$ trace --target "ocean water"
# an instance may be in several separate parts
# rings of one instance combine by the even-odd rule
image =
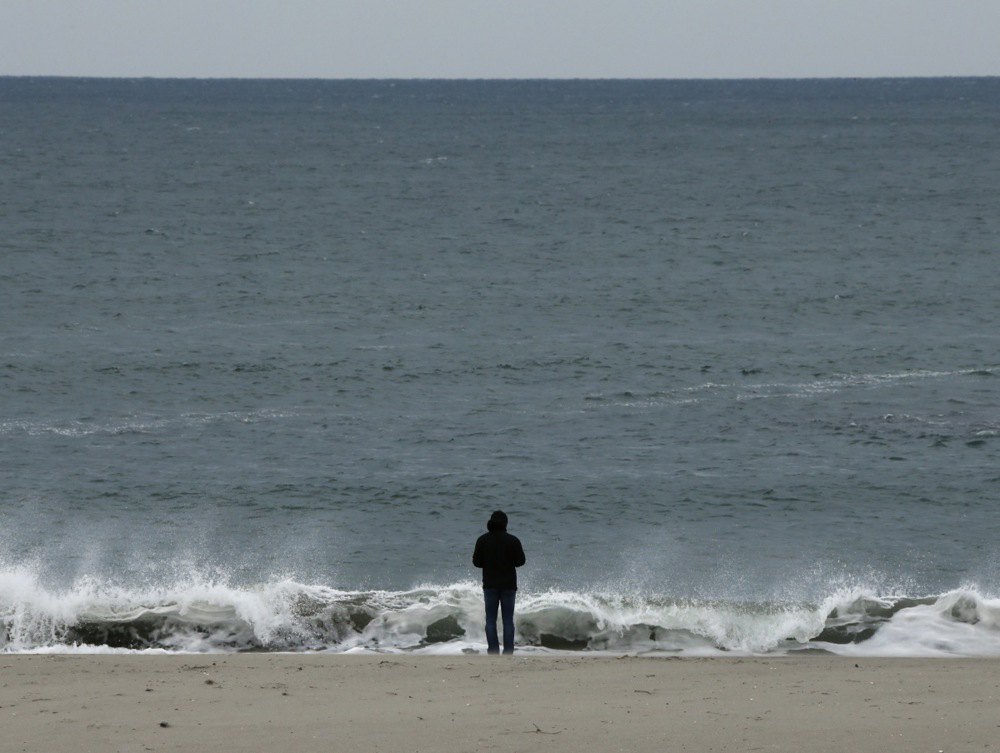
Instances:
[[[482,614],[470,550],[493,509],[504,508],[528,555],[520,576],[518,643],[523,651],[785,652],[805,649],[888,655],[1000,655],[1000,210],[1000,79],[772,81],[182,81],[7,78],[0,80],[0,640],[3,651],[483,650]]]

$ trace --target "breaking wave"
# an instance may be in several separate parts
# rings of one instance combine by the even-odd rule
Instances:
[[[418,587],[407,591],[353,591],[300,583],[288,578],[246,588],[203,579],[161,588],[130,589],[85,579],[62,591],[46,589],[28,569],[0,570],[0,650],[5,652],[152,651],[189,652],[281,651],[363,651],[449,653],[484,651],[481,591],[473,582]],[[517,644],[526,651],[580,651],[693,654],[782,654],[805,650],[851,655],[906,656],[1000,656],[1000,599],[990,598],[971,587],[927,597],[882,597],[862,589],[838,590],[817,603],[763,603],[674,599],[632,595],[554,591],[518,593]]]

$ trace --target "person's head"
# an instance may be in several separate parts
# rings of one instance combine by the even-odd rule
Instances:
[[[488,531],[505,531],[507,527],[508,517],[503,511],[498,510],[493,512],[487,524]]]

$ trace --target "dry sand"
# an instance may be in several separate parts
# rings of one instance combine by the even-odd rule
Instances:
[[[0,655],[0,751],[90,751],[382,751],[404,753],[415,751],[839,751],[1000,751],[1000,660],[857,659],[823,656],[784,658],[681,659],[577,656],[539,657],[242,654],[165,656],[115,655],[91,656]]]

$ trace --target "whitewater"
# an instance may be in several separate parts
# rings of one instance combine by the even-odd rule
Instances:
[[[130,588],[82,579],[63,591],[46,589],[29,569],[0,571],[0,651],[11,653],[84,652],[172,652],[297,651],[455,653],[484,651],[482,593],[474,582],[421,586],[405,591],[351,591],[281,579],[242,589],[218,580],[196,578],[162,587]],[[667,598],[636,594],[567,591],[519,592],[516,623],[519,650],[530,652],[623,652],[640,654],[717,655],[787,654],[806,650],[858,656],[1000,656],[1000,599],[982,594],[971,586],[932,596],[881,595],[857,586],[835,590],[813,603],[765,603]]]

